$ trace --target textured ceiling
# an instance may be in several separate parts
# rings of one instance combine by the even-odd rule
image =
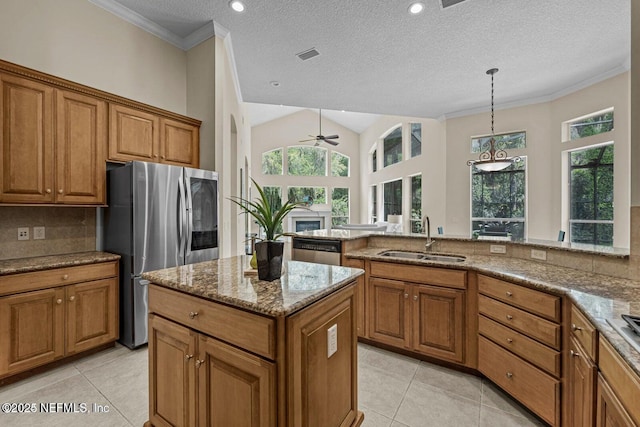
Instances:
[[[490,80],[484,71],[495,66],[501,70],[495,77],[496,106],[548,99],[629,69],[630,47],[630,0],[468,0],[446,9],[441,8],[439,0],[423,0],[425,11],[414,17],[407,12],[410,1],[384,0],[244,0],[247,10],[239,15],[230,9],[226,0],[116,0],[122,4],[183,38],[212,20],[229,30],[243,100],[248,102],[421,117],[452,116],[487,108],[490,97]],[[311,48],[317,49],[321,55],[302,62],[295,54]],[[271,81],[281,82],[279,87],[270,86]]]

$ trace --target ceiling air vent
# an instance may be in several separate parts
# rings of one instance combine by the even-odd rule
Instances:
[[[319,55],[319,52],[314,48],[312,48],[305,51],[296,54],[300,59],[304,61]]]
[[[466,0],[441,0],[442,8],[447,8],[462,2]]]

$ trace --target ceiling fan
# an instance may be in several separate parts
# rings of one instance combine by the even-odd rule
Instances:
[[[302,140],[298,141],[301,142],[316,141],[314,146],[318,146],[321,141],[323,141],[336,147],[339,143],[333,139],[339,139],[339,135],[335,134],[335,135],[326,136],[322,135],[322,120],[321,109],[319,109],[319,133],[317,136],[309,135],[311,139]]]

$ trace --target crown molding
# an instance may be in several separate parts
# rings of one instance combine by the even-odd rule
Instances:
[[[181,37],[130,9],[120,4],[113,0],[89,0],[89,2],[144,30],[184,51],[188,50],[211,37],[215,34],[214,25],[213,21],[207,23],[184,38]]]

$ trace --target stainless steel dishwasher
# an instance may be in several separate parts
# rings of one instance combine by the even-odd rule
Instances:
[[[309,262],[332,265],[340,265],[341,261],[341,240],[333,240],[306,238],[294,238],[292,246],[292,260]]]

